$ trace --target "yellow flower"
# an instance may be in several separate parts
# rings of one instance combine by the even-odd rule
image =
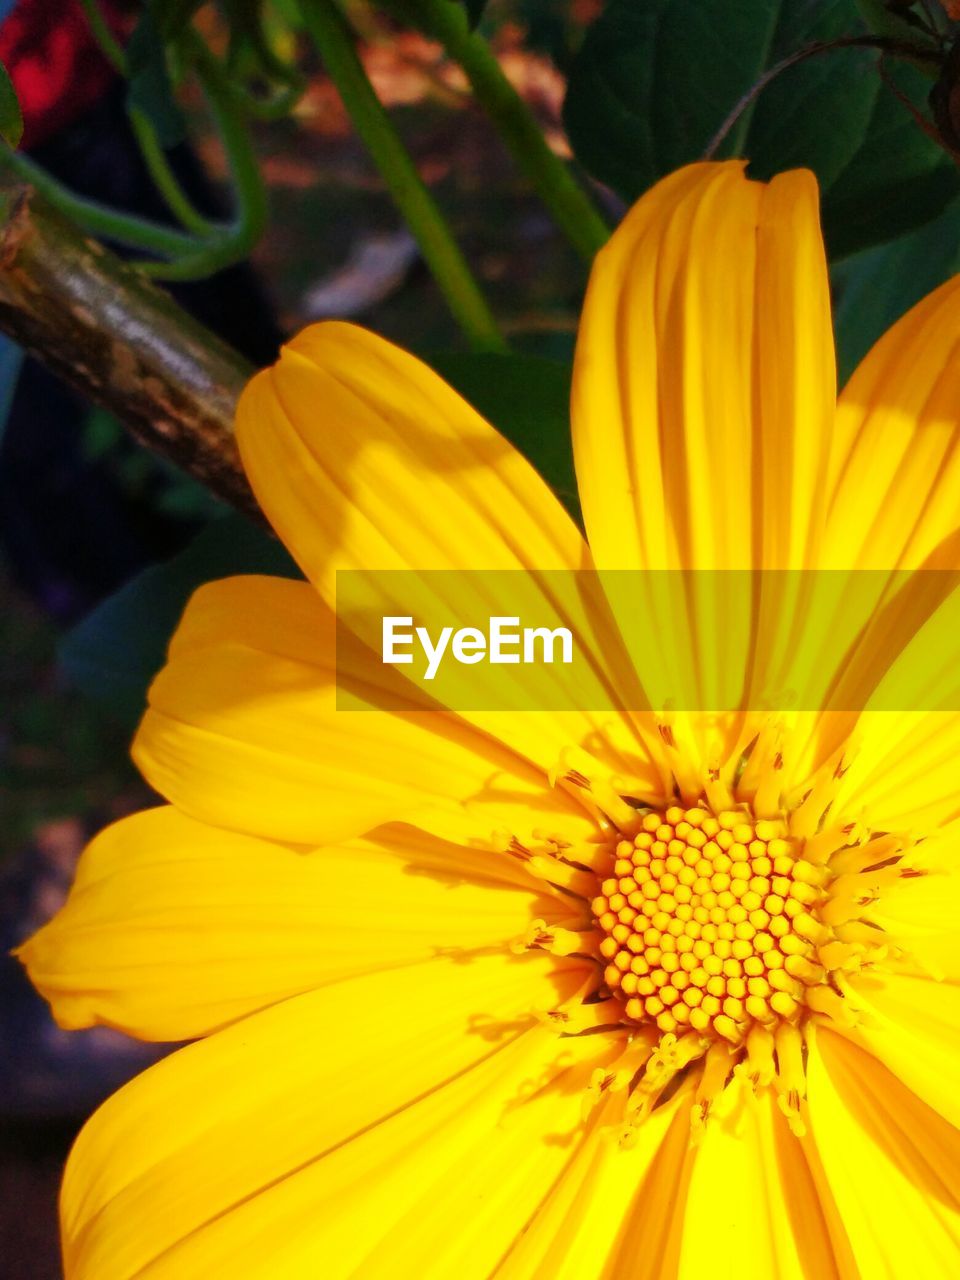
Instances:
[[[575,458],[589,547],[532,468],[420,361],[362,330],[336,322],[308,328],[246,390],[237,422],[242,455],[261,504],[310,582],[235,577],[199,590],[176,634],[134,748],[139,767],[170,804],[113,825],[86,850],[68,905],[20,953],[63,1027],[107,1024],[148,1039],[198,1039],[123,1089],[88,1122],[67,1165],[61,1214],[68,1280],[340,1277],[699,1278],[950,1276],[957,1260],[959,946],[960,716],[952,711],[720,716],[562,713],[339,714],[335,707],[332,604],[337,569],[870,569],[957,568],[960,527],[960,280],[925,299],[878,344],[837,402],[828,292],[813,177],[803,171],[749,183],[737,163],[680,170],[641,199],[596,262],[580,332],[572,397]],[[650,628],[707,667],[738,625],[721,600],[709,626],[658,615],[651,598]],[[783,604],[746,657],[755,670],[791,621]]]

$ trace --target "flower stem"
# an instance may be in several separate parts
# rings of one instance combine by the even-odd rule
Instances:
[[[610,231],[591,200],[562,159],[551,150],[542,131],[526,104],[511,84],[487,41],[479,33],[470,31],[465,8],[448,0],[416,0],[415,20],[443,44],[448,54],[461,65],[469,80],[476,98],[492,119],[518,165],[525,171],[556,222],[582,257],[589,262],[609,237]]]
[[[193,37],[192,44],[197,72],[227,158],[235,193],[236,211],[233,227],[233,236],[241,254],[249,252],[261,237],[268,219],[268,200],[259,162],[245,118],[242,94],[231,82],[223,66],[200,37]]]
[[[170,211],[186,230],[201,238],[209,236],[214,230],[213,224],[196,210],[178,182],[149,118],[138,108],[130,106],[128,110],[129,119],[143,158],[155,187],[163,198]]]
[[[228,160],[236,191],[237,209],[234,221],[226,225],[209,220],[197,210],[179,184],[148,116],[136,107],[129,108],[129,117],[143,158],[155,186],[172,213],[192,237],[168,249],[137,233],[139,228],[131,226],[132,235],[125,242],[173,256],[174,262],[144,262],[139,265],[146,275],[167,279],[191,279],[206,275],[246,255],[262,234],[267,215],[265,190],[241,108],[240,93],[229,82],[221,66],[199,37],[189,27],[184,34]],[[81,0],[93,33],[103,53],[120,74],[127,74],[127,57],[107,25],[96,0]],[[66,212],[81,212],[73,196],[49,183],[44,187],[33,174],[31,179]],[[102,216],[111,212],[83,210],[82,222],[91,229],[111,236]]]
[[[128,104],[129,119],[143,159],[155,187],[174,216],[190,236],[182,236],[175,231],[171,237],[156,234],[157,226],[136,218],[126,216],[75,195],[35,166],[9,161],[22,177],[27,178],[54,203],[86,229],[132,247],[174,256],[186,256],[191,263],[198,256],[203,242],[223,240],[223,230],[199,212],[179,184],[148,114]],[[80,0],[92,33],[103,55],[118,74],[125,77],[128,69],[126,54],[104,18],[97,0]],[[166,263],[144,263],[147,273],[161,274]]]
[[[88,231],[126,246],[140,248],[164,255],[176,256],[193,250],[198,242],[189,234],[148,220],[116,211],[95,201],[76,195],[28,157],[5,146],[0,146],[0,167],[5,166],[38,190],[63,213]]]
[[[122,75],[126,75],[126,58],[124,50],[113,34],[100,9],[99,0],[80,0],[93,35],[101,51],[114,69]]]
[[[334,0],[300,0],[301,17],[355,126],[388,187],[397,206],[411,230],[430,269],[453,314],[475,350],[503,351],[507,348],[490,309],[444,219],[372,87],[355,48],[353,36]]]

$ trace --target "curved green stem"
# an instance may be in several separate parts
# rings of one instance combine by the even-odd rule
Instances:
[[[190,253],[198,247],[197,239],[183,232],[148,220],[116,211],[72,192],[24,154],[2,145],[0,149],[0,165],[5,165],[41,192],[64,214],[86,230],[126,246],[172,256]]]
[[[240,257],[250,251],[262,235],[268,216],[268,200],[257,157],[241,105],[241,98],[227,77],[221,64],[199,37],[191,32],[190,43],[197,71],[218,133],[225,151],[234,186],[236,203],[235,217],[229,236]]]
[[[353,36],[334,0],[300,0],[301,17],[357,130],[390,190],[453,314],[475,349],[502,351],[507,347],[490,309],[444,219],[372,87],[356,51]]]
[[[508,79],[487,41],[479,33],[470,31],[464,7],[449,0],[416,0],[410,16],[444,45],[448,54],[461,65],[469,80],[476,98],[492,119],[518,165],[526,172],[543,202],[577,251],[589,262],[607,240],[611,232],[591,200],[562,159],[551,150],[542,131],[525,103]]]
[[[235,216],[229,225],[213,224],[207,237],[193,244],[191,251],[178,255],[173,262],[151,262],[139,264],[146,275],[163,280],[186,280],[207,276],[247,256],[262,235],[267,219],[267,197],[257,158],[244,117],[242,96],[229,81],[221,64],[199,37],[192,33],[188,37],[190,51],[219,136],[223,144],[234,187],[236,207]]]
[[[171,167],[151,121],[143,111],[135,107],[129,107],[128,115],[143,158],[154,184],[172,213],[186,230],[201,238],[208,238],[215,230],[214,224],[198,212],[181,187]],[[103,16],[97,0],[80,0],[93,35],[101,51],[117,72],[124,77],[127,73],[127,58],[124,50],[114,36]]]
[[[194,207],[178,183],[147,115],[135,108],[130,111],[131,124],[152,179],[174,215],[187,230],[182,231],[117,211],[75,194],[27,156],[0,145],[0,161],[46,196],[57,208],[85,230],[121,244],[173,260],[137,263],[142,272],[155,278],[187,280],[209,274],[245,256],[261,236],[267,217],[266,193],[240,101],[218,61],[198,36],[188,31],[186,39],[226,153],[236,192],[237,214],[228,225],[205,219]],[[94,34],[109,61],[122,73],[126,65],[125,53],[111,34],[94,0],[82,0]]]
[[[126,58],[124,50],[114,36],[103,16],[97,0],[80,0],[88,21],[92,33],[101,51],[116,71],[122,75],[126,75]]]
[[[129,106],[128,115],[142,155],[154,185],[165,201],[171,212],[186,230],[201,238],[209,237],[214,230],[214,224],[198,212],[183,190],[172,169],[154,128],[148,117],[138,108]]]

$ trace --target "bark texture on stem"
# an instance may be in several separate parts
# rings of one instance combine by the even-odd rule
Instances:
[[[236,400],[252,370],[245,360],[193,318],[131,266],[79,231],[29,186],[0,176],[0,329],[86,397],[113,413],[140,441],[201,480],[213,493],[240,510],[263,520],[244,474],[232,431]]]

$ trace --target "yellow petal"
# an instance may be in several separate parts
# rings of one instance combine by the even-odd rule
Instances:
[[[686,1280],[707,1275],[742,1280],[803,1280],[814,1275],[820,1280],[854,1280],[854,1272],[842,1269],[843,1248],[836,1249],[829,1215],[813,1185],[801,1145],[788,1131],[769,1089],[756,1098],[746,1083],[736,1077],[715,1102],[696,1151],[687,1197],[686,1222],[678,1278]]]
[[[605,1056],[606,1046],[587,1037],[560,1040],[547,1031],[524,1046],[524,1056],[508,1063],[506,1054],[493,1082],[463,1081],[469,1096],[435,1098],[444,1111],[441,1121],[413,1110],[328,1163],[322,1183],[341,1212],[335,1230],[326,1242],[302,1240],[290,1254],[307,1273],[306,1262],[336,1256],[343,1271],[370,1280],[387,1280],[406,1275],[442,1280],[451,1276],[483,1278],[494,1274],[567,1164],[582,1145],[581,1100],[595,1062]]]
[[[921,596],[947,586],[945,577],[930,581],[912,600],[904,588],[910,569],[960,569],[960,420],[957,413],[960,390],[960,280],[957,276],[924,299],[886,333],[864,359],[840,396],[827,485],[829,499],[819,567],[826,570],[871,571],[849,584],[857,605],[844,604],[837,628],[819,620],[836,653],[838,632],[849,632],[857,617],[867,622],[871,606],[884,610],[860,639],[837,705],[862,706],[857,688],[870,692],[901,645],[904,632],[921,627],[927,612]],[[888,678],[875,705],[935,710],[957,708],[956,604],[948,602],[939,625],[926,625],[895,666],[908,671],[911,688],[918,688],[917,677],[931,675],[917,695],[903,700],[891,695]],[[911,718],[889,715],[874,722],[882,749],[912,734]]]
[[[957,921],[960,916],[960,823],[952,822],[923,841],[913,856],[917,864],[926,874],[903,877],[885,887],[879,900],[870,909],[868,917],[888,933],[898,955],[898,969],[916,976],[960,982],[960,935],[957,930]]]
[[[840,396],[828,480],[829,501],[819,567],[829,570],[870,570],[872,575],[851,586],[866,605],[870,591],[879,608],[888,584],[902,602],[907,569],[960,569],[960,421],[956,412],[960,388],[960,277],[955,277],[919,303],[880,339],[862,362]],[[873,713],[859,729],[868,753],[892,756],[898,743],[905,763],[916,737],[927,739],[920,750],[939,755],[955,751],[955,717],[944,710],[941,726],[929,733],[918,712],[901,715],[891,711]],[[932,636],[921,651],[922,636],[900,658],[913,679],[926,671],[925,661],[932,657],[932,677],[923,702],[910,701],[906,705],[931,709],[956,707],[955,607],[948,604],[945,634],[939,637],[935,626],[925,628]],[[909,616],[893,598],[885,616],[864,638],[851,662],[851,678],[862,680],[867,693],[874,687],[897,648],[892,635],[907,621],[920,626],[924,615]],[[939,787],[941,798],[952,792],[941,765],[933,774],[920,770],[919,791],[925,793]],[[917,794],[917,817],[925,827],[952,815],[942,806],[928,810],[927,794]],[[884,780],[879,787],[897,803],[906,797]],[[846,705],[862,705],[857,696],[840,695]],[[844,628],[853,621],[847,609]],[[889,698],[887,706],[905,705]]]
[[[364,329],[338,321],[310,326],[284,347],[279,364],[255,377],[241,399],[237,421],[238,442],[253,487],[271,522],[311,579],[332,592],[334,569],[580,569],[586,551],[581,537],[552,492],[527,461],[436,374],[415,357]]]
[[[853,813],[862,806],[864,819],[875,829],[906,828],[916,835],[925,834],[958,815],[954,763],[960,731],[960,669],[957,647],[959,594],[951,574],[918,572],[891,574],[855,571],[820,575],[818,582],[837,581],[849,603],[842,603],[833,622],[821,611],[808,624],[827,636],[833,656],[847,648],[843,672],[829,693],[836,706],[847,709],[823,716],[820,726],[822,747],[828,755],[849,736],[848,766],[837,802]]]
[[[422,962],[441,951],[468,957],[491,945],[507,951],[535,919],[568,922],[562,902],[496,879],[499,861],[447,846],[421,835],[416,842],[386,831],[373,838],[311,854],[200,824],[169,807],[126,818],[99,835],[82,856],[76,884],[64,908],[18,951],[34,983],[51,1004],[59,1024],[70,1029],[104,1023],[145,1039],[180,1040],[205,1034],[278,1000],[355,976]]]
[[[859,1011],[857,1025],[844,1033],[849,1039],[867,1050],[931,1108],[960,1129],[960,1102],[956,1087],[956,1064],[960,1055],[960,985],[954,981],[936,981],[929,977],[878,970],[848,981],[852,998]]]
[[[340,616],[370,642],[384,615],[421,616],[428,622],[486,627],[490,615],[521,616],[530,611],[570,629],[585,660],[581,683],[571,687],[561,666],[538,667],[537,681],[561,688],[555,704],[564,714],[504,718],[495,712],[514,687],[520,708],[539,705],[529,690],[530,670],[511,665],[469,667],[470,701],[461,697],[454,706],[491,707],[470,718],[541,763],[543,752],[556,754],[559,742],[581,746],[603,726],[588,711],[618,706],[625,680],[615,680],[616,639],[607,620],[584,608],[578,581],[550,579],[551,571],[590,569],[588,547],[559,502],[528,462],[426,365],[389,342],[353,325],[331,322],[311,326],[286,345],[278,363],[255,377],[242,396],[237,415],[237,438],[254,491],[275,528],[327,603],[336,608],[340,573]],[[344,571],[365,571],[363,587],[343,577]]]
[[[194,595],[172,644],[168,663],[150,688],[150,708],[135,739],[132,755],[150,783],[166,798],[198,820],[276,840],[310,844],[334,842],[367,831],[385,821],[437,804],[452,804],[501,787],[508,794],[543,791],[542,774],[488,736],[446,713],[417,711],[405,714],[374,710],[346,712],[337,709],[333,616],[307,583],[253,576],[210,583]]]
[[[960,711],[877,711],[869,710],[857,718],[851,754],[852,765],[843,778],[837,796],[836,809],[847,817],[862,819],[874,830],[904,830],[922,836],[960,816],[956,764],[960,750]]]
[[[948,1276],[954,1274],[960,1238],[960,1215],[957,1211],[957,1148],[955,1131],[914,1096],[874,1059],[841,1037],[821,1028],[809,1055],[807,1070],[810,1126],[832,1194],[841,1214],[861,1276]]]
[[[577,344],[572,409],[577,472],[591,552],[600,569],[645,570],[633,596],[650,620],[651,646],[663,637],[656,664],[664,674],[662,690],[648,689],[656,706],[673,697],[679,706],[730,706],[710,693],[751,682],[770,695],[770,654],[782,650],[799,605],[784,596],[784,582],[768,578],[761,600],[730,590],[728,581],[704,571],[805,568],[815,557],[823,514],[823,488],[834,409],[835,375],[828,286],[818,219],[816,182],[806,171],[783,174],[768,185],[746,180],[739,162],[690,166],[667,178],[640,200],[596,259]],[[741,727],[734,719],[714,742],[701,743],[702,764],[732,747]],[[682,585],[649,570],[700,570]],[[696,717],[686,732],[704,735]]]
[[[689,166],[660,183],[638,202],[595,262],[578,339],[573,396],[573,431],[579,484],[592,554],[602,568],[673,569],[804,568],[816,528],[832,420],[835,377],[827,277],[819,228],[816,182],[804,170],[781,175],[768,185],[747,181],[738,162]]]
[[[567,1050],[551,1034],[531,1034],[292,1174],[180,1241],[153,1269],[158,1276],[228,1274],[267,1279],[317,1275],[379,1277],[486,1277],[494,1272],[500,1256],[523,1228],[532,1208],[577,1147],[578,1094],[585,1073],[565,1064],[598,1050],[583,1042]],[[540,1085],[531,1097],[530,1081]]]
[[[688,1164],[690,1091],[681,1087],[676,1096],[655,1111],[637,1131],[636,1145],[622,1150],[617,1140],[617,1131],[601,1113],[522,1235],[518,1237],[497,1274],[507,1280],[574,1280],[601,1275],[612,1280],[659,1280],[675,1273],[676,1256],[683,1223],[685,1182]]]
[[[960,568],[960,548],[957,538],[960,503],[960,420],[956,411],[960,393],[960,275],[924,299],[886,333],[864,359],[840,397],[830,468],[830,505],[821,564],[825,568],[898,569],[918,566]]]
[[[553,972],[540,960],[490,956],[464,961],[442,960],[359,978],[285,1001],[184,1050],[147,1072],[110,1099],[83,1129],[68,1163],[61,1203],[67,1280],[130,1280],[147,1272],[159,1277],[230,1275],[276,1279],[319,1274],[318,1257],[340,1270],[340,1247],[362,1257],[377,1241],[378,1224],[404,1209],[437,1167],[417,1160],[417,1146],[439,1125],[451,1126],[454,1139],[465,1130],[469,1147],[496,1137],[483,1101],[493,1089],[509,1141],[510,1102],[523,1103],[526,1084],[556,1060],[559,1042],[539,1029],[530,1037],[531,1013],[571,988],[580,976]],[[562,1143],[539,1158],[566,1159]],[[355,1209],[369,1181],[366,1216]],[[544,1122],[541,1143],[553,1130]],[[425,1107],[409,1121],[405,1112]],[[566,1128],[562,1102],[558,1122]]]

